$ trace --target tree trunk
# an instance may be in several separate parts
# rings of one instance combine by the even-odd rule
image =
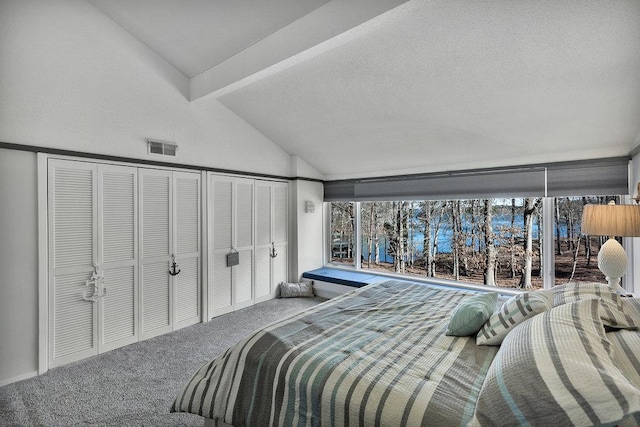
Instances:
[[[573,263],[571,275],[569,279],[569,283],[570,282],[572,281],[575,274],[576,268],[577,266],[578,254],[580,246],[580,233],[578,236],[578,241],[576,245],[575,246],[575,250],[573,253]]]
[[[493,199],[486,199],[484,202],[484,232],[485,256],[484,285],[496,286],[495,277],[496,251],[494,240],[492,222],[492,211]]]
[[[396,221],[396,227],[397,241],[395,257],[394,261],[396,273],[404,273],[404,243],[403,238],[404,234],[403,223],[403,202],[397,202]]]
[[[370,205],[369,227],[368,240],[368,249],[367,264],[367,268],[371,268],[371,264],[373,247],[373,242],[374,220],[375,202],[371,202]]]
[[[460,276],[460,257],[459,236],[461,232],[459,227],[460,207],[460,201],[451,201],[451,210],[452,214],[451,216],[453,236],[453,269],[452,273],[454,277],[454,280],[459,280]]]
[[[432,265],[433,263],[431,231],[431,202],[425,201],[423,204],[424,217],[423,218],[423,257],[425,261],[425,275],[428,277],[433,277],[433,272]]]
[[[536,203],[534,198],[525,198],[524,215],[524,243],[525,255],[524,266],[521,279],[519,285],[520,288],[528,289],[532,287],[531,279],[532,261],[533,256],[532,249],[532,233],[533,217],[536,207]]]
[[[555,217],[556,239],[556,255],[562,255],[561,240],[560,216],[560,212],[559,207],[560,198],[555,199],[555,207],[554,211]]]

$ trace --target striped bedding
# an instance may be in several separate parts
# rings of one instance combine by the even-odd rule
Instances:
[[[189,412],[237,426],[248,425],[339,425],[395,426],[408,425],[465,425],[473,421],[476,402],[485,377],[499,347],[475,345],[475,337],[456,337],[444,335],[450,314],[460,301],[475,292],[388,280],[333,299],[283,321],[271,325],[255,333],[197,371],[176,398],[171,412]]]

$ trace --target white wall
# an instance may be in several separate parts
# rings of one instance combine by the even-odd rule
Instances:
[[[291,224],[289,245],[291,253],[289,274],[290,280],[299,281],[303,272],[322,267],[323,263],[323,187],[322,183],[302,180],[293,180],[290,185],[290,212]],[[314,203],[315,209],[313,213],[305,213],[305,201],[310,201]]]
[[[34,153],[0,149],[0,337],[0,385],[30,376],[36,373],[38,369],[38,270],[37,246],[38,234],[37,211],[37,159]]]
[[[1,0],[0,8],[0,141],[143,159],[149,159],[236,170],[286,176],[290,175],[290,156],[284,151],[215,100],[198,103],[188,103],[188,81],[186,77],[85,0]],[[146,137],[178,142],[178,155],[174,158],[147,154]]]

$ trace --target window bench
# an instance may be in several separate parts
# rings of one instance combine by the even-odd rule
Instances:
[[[309,271],[303,273],[302,277],[313,282],[316,295],[326,298],[332,298],[338,295],[351,291],[355,288],[359,288],[364,286],[382,281],[388,280],[388,278],[374,274],[325,267]]]

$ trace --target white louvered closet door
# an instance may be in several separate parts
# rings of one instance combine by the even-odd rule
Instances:
[[[49,366],[53,367],[98,354],[98,319],[97,306],[94,302],[83,299],[91,293],[87,282],[96,270],[97,262],[97,220],[96,215],[97,193],[96,164],[81,162],[57,160],[50,160],[48,166],[48,246],[49,330]]]
[[[180,271],[177,275],[173,276],[175,305],[174,316],[174,330],[200,322],[200,249],[201,245],[200,234],[200,175],[193,173],[184,173],[174,172],[174,236],[176,262]]]
[[[209,208],[210,222],[209,228],[210,232],[209,267],[209,298],[210,316],[213,317],[233,311],[233,292],[232,267],[227,267],[227,255],[233,248],[233,202],[234,182],[233,178],[214,175],[209,175],[209,182],[210,204]]]
[[[272,195],[273,199],[273,240],[277,255],[273,260],[273,283],[274,288],[279,282],[288,281],[288,183],[273,183],[273,191]]]
[[[271,236],[272,210],[272,187],[270,182],[255,180],[256,219],[255,270],[255,298],[256,302],[262,301],[271,298],[271,294],[275,291],[272,287],[271,258],[271,244],[272,240]]]
[[[172,235],[172,172],[168,171],[147,169],[139,169],[139,173],[140,263],[140,306],[141,314],[140,318],[141,338],[148,338],[171,331],[173,327],[173,296],[171,290],[171,281],[170,268],[173,242]]]
[[[138,288],[137,283],[138,255],[137,228],[138,224],[137,209],[137,168],[99,164],[98,171],[98,259],[103,271],[103,284],[104,296],[98,300],[99,316],[99,352],[106,351],[138,341]]]
[[[253,180],[239,178],[235,180],[235,207],[234,211],[235,215],[235,239],[234,247],[239,253],[240,263],[232,268],[234,295],[234,309],[240,309],[254,304],[254,286],[253,279],[254,257],[254,184]]]

